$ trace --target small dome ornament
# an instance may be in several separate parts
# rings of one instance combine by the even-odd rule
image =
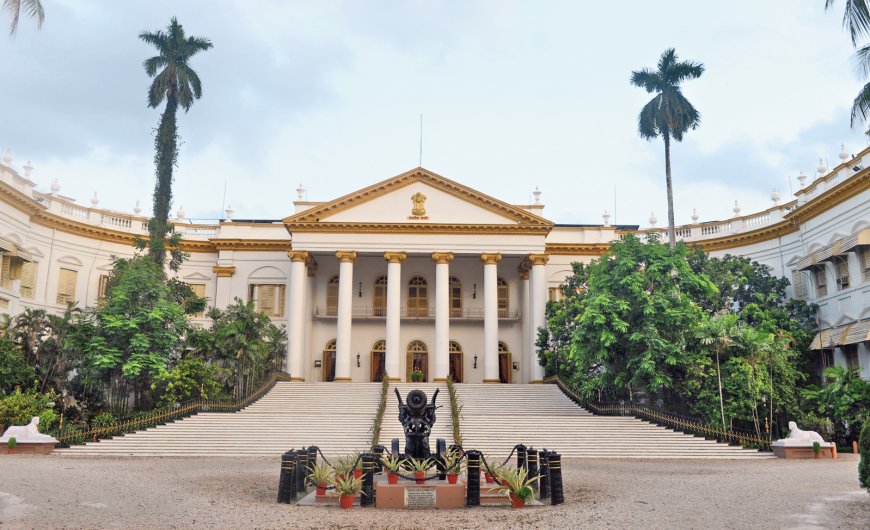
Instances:
[[[227,208],[225,209],[226,217],[226,219],[225,217],[226,222],[231,222],[234,211],[231,206],[232,205],[227,205]]]
[[[823,159],[821,157],[819,160],[819,165],[817,169],[819,176],[821,176],[827,173],[827,166]]]
[[[657,222],[657,218],[653,212],[652,211],[648,220],[651,228],[655,228],[655,226]]]
[[[99,200],[97,192],[95,190],[94,194],[90,200],[91,204],[93,208],[97,208],[98,204],[99,204]]]
[[[775,206],[776,206],[780,205],[781,195],[777,188],[773,188],[772,192],[770,197]]]
[[[537,204],[541,204],[540,201],[541,195],[542,193],[540,189],[536,186],[535,190],[533,192],[534,200],[534,204],[539,205]]]
[[[11,166],[12,161],[13,159],[12,155],[11,148],[6,148],[6,149],[2,157],[2,159],[3,163],[7,166]]]
[[[797,177],[797,179],[799,182],[801,188],[805,187],[806,182],[808,177],[802,170]]]
[[[176,215],[177,219],[181,220],[185,218],[186,217],[186,213],[183,207],[184,206],[180,206],[176,213]]]
[[[60,191],[61,187],[57,178],[55,178],[52,182],[50,188],[51,192],[53,195],[57,195]]]
[[[608,210],[605,210],[602,216],[604,222],[603,226],[608,227],[610,226],[610,223],[609,223],[611,216],[608,212]]]
[[[842,163],[846,163],[846,161],[850,159],[851,155],[849,153],[845,148],[845,144],[841,144],[841,150],[838,156],[840,158],[841,162]]]
[[[692,214],[691,217],[692,222],[695,224],[698,222],[699,218],[696,208],[693,208]]]
[[[741,209],[739,205],[737,200],[735,200],[734,207],[732,210],[734,212],[735,216],[736,217],[738,217],[740,215]]]
[[[135,205],[133,209],[133,211],[135,215],[139,215],[140,214],[142,210],[140,206],[140,201],[138,200],[136,200]]]
[[[30,176],[34,168],[31,164],[30,160],[28,160],[23,167],[25,177],[29,179]]]
[[[302,183],[300,183],[296,189],[297,196],[297,200],[301,201],[303,198],[306,191],[306,190]]]

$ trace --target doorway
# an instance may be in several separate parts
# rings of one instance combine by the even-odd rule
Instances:
[[[384,340],[378,340],[373,346],[371,350],[371,382],[382,382],[386,374],[385,371],[385,347],[386,345]]]
[[[511,353],[505,342],[499,341],[498,345],[499,367],[499,381],[506,384],[511,382],[511,372],[512,370]]]
[[[333,382],[335,378],[336,341],[335,338],[327,343],[326,347],[324,348],[322,366],[323,373],[322,377],[324,382]]]
[[[449,374],[452,378],[454,382],[459,383],[463,382],[463,354],[462,349],[458,342],[454,341],[450,341],[449,346]]]
[[[428,372],[428,349],[425,343],[419,340],[415,340],[408,344],[406,359],[406,382],[412,381],[411,373],[417,369],[423,373],[423,382],[429,381]]]

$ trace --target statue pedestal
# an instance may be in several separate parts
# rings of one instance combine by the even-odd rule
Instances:
[[[55,447],[55,443],[42,443],[38,442],[34,443],[24,442],[19,442],[14,449],[13,454],[51,454]],[[9,451],[7,447],[3,447],[0,450],[0,454],[9,454]]]
[[[812,446],[779,446],[773,445],[772,448],[775,455],[780,458],[793,459],[814,459],[815,455]],[[820,451],[819,458],[831,459],[834,458],[833,449],[830,445],[828,446],[822,446]]]
[[[389,484],[386,477],[377,477],[375,482],[376,500],[375,507],[380,508],[387,508],[410,509],[416,508],[425,509],[449,509],[464,508],[466,501],[465,482],[460,478],[456,484],[450,484],[446,481],[434,480],[427,481],[424,485],[418,485],[413,481],[401,479],[394,485]]]

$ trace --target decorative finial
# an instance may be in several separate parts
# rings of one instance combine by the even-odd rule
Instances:
[[[133,209],[133,211],[135,215],[139,215],[141,212],[140,201],[138,200],[136,200],[135,205]]]
[[[61,187],[57,178],[55,178],[52,182],[50,188],[53,195],[57,195],[60,191]]]
[[[96,208],[99,202],[99,199],[96,190],[93,196],[90,200],[91,203],[93,208]]]
[[[535,200],[534,204],[540,204],[540,198],[542,193],[538,187],[536,186],[535,191],[534,189],[533,195]]]
[[[732,210],[734,212],[735,216],[735,217],[740,215],[741,209],[739,205],[737,200],[735,200],[734,207]]]
[[[691,218],[691,219],[693,223],[697,223],[699,219],[699,214],[698,216],[696,208],[693,208],[693,212]]]
[[[808,177],[807,174],[806,176],[802,170],[797,177],[797,179],[800,183],[800,187],[802,188],[806,185],[805,184]]]
[[[4,164],[11,167],[11,163],[13,159],[12,155],[11,148],[6,148],[5,152],[3,155],[2,159]]]
[[[231,206],[229,204],[225,210],[226,216],[226,220],[227,222],[231,222],[234,211]]]
[[[848,151],[846,151],[845,146],[844,144],[841,144],[841,150],[838,156],[840,157],[841,163],[845,163],[850,157],[850,155]]]
[[[773,188],[772,192],[770,197],[776,207],[780,204],[781,195],[777,188]]]
[[[606,209],[603,214],[602,217],[604,221],[604,225],[605,227],[610,226],[609,223],[610,218],[611,216],[608,212]]]
[[[301,201],[303,198],[306,190],[303,185],[304,184],[300,183],[296,190],[298,198],[296,199]]]
[[[183,207],[181,205],[176,213],[177,219],[181,220],[182,219],[186,218],[186,213]]]
[[[657,224],[657,219],[654,213],[655,212],[651,213],[649,219],[648,218],[649,222],[651,228],[655,228],[656,222]]]
[[[827,167],[823,159],[821,158],[820,157],[819,164],[817,171],[821,177],[823,175],[827,172]]]
[[[29,159],[23,167],[25,176],[28,180],[34,168],[31,164],[30,160]]]

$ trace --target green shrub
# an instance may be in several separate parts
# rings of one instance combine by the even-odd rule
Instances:
[[[860,459],[859,468],[859,482],[862,487],[867,488],[870,493],[870,422],[866,422],[863,427],[860,435],[859,448]]]
[[[0,399],[0,424],[8,426],[13,425],[27,425],[34,416],[38,416],[40,420],[39,428],[40,432],[47,432],[58,421],[58,415],[53,409],[59,398],[53,391],[46,393],[41,393],[34,389],[23,392],[18,387],[13,393]]]
[[[115,415],[108,411],[103,411],[95,416],[92,421],[92,427],[103,427],[114,424],[118,421]]]
[[[6,336],[0,336],[0,395],[5,395],[11,393],[16,386],[29,386],[35,376],[34,370],[27,365],[24,355],[19,345]]]
[[[7,446],[9,449],[13,449],[17,446],[17,441],[16,437],[10,437],[7,442]]]
[[[230,376],[230,371],[207,363],[199,359],[181,359],[173,369],[156,376],[151,386],[158,397],[158,407],[172,406],[176,403],[181,403],[194,398],[213,399],[223,396],[224,383]]]

